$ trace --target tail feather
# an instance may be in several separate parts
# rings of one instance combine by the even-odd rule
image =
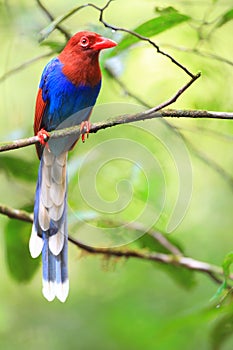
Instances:
[[[58,255],[54,255],[51,251],[49,247],[49,236],[44,241],[44,246],[42,251],[43,271],[43,294],[48,301],[52,301],[56,296],[61,302],[65,302],[68,295],[69,289],[68,271],[67,260],[67,256],[68,238],[66,235],[64,242],[63,247],[61,251]]]
[[[56,287],[55,291],[57,298],[64,303],[68,295],[69,290],[68,269],[67,264],[68,258],[67,260],[68,244],[68,237],[66,236],[62,251],[61,252],[57,257],[56,262]]]
[[[65,206],[64,202],[59,206],[58,206],[54,204],[49,208],[49,216],[52,220],[56,222],[57,221],[58,221],[62,218],[64,211],[64,204]]]
[[[64,224],[63,224],[59,231],[55,234],[49,237],[49,248],[52,253],[56,256],[60,253],[64,245],[65,235],[64,228]]]
[[[56,296],[55,289],[56,269],[56,257],[50,252],[48,243],[49,241],[49,237],[47,232],[43,232],[43,236],[44,244],[42,252],[42,261],[43,269],[42,267],[43,273],[43,280],[42,278],[43,284],[43,291],[42,289],[43,294],[48,301],[52,301],[55,297]]]
[[[49,230],[50,224],[50,219],[48,210],[43,204],[42,198],[40,198],[39,207],[38,219],[40,228],[44,231],[45,231]]]
[[[34,212],[34,221],[29,247],[32,257],[38,257],[42,251],[43,277],[43,294],[48,301],[52,301],[56,296],[60,301],[64,302],[68,295],[69,288],[67,258],[68,244],[67,221],[67,198],[66,191],[67,187],[66,170],[66,165],[67,153],[55,156],[45,147],[39,169],[38,180],[35,199]]]
[[[56,184],[61,185],[63,182],[65,177],[64,176],[65,168],[65,164],[61,164],[58,160],[57,158],[55,163],[54,161],[54,164],[51,170],[51,174],[52,178]]]
[[[66,185],[65,181],[61,184],[57,184],[53,179],[50,188],[50,196],[55,206],[59,207],[63,204],[65,192],[66,190]]]
[[[33,223],[31,235],[29,243],[29,248],[31,255],[33,258],[37,258],[41,253],[43,248],[44,243],[43,239],[39,236],[38,237],[37,231],[35,227],[35,224]]]

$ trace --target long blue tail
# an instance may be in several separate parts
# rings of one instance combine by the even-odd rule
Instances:
[[[43,294],[48,301],[52,301],[56,297],[63,302],[66,300],[69,291],[68,270],[68,253],[67,255],[68,245],[67,214],[67,178],[66,173],[67,153],[65,152],[59,155],[55,155],[45,147],[41,160],[38,175],[38,179],[35,197],[34,212],[34,221],[29,246],[30,252],[32,257],[38,257],[42,251],[43,277]]]

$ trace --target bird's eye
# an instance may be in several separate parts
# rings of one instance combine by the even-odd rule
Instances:
[[[87,37],[82,37],[80,41],[82,47],[84,48],[88,47],[89,43],[89,41]]]

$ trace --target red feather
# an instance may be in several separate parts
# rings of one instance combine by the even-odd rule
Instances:
[[[35,111],[34,124],[34,134],[37,135],[41,128],[42,119],[44,114],[47,103],[43,100],[42,93],[42,89],[39,89],[37,96],[36,103]],[[40,160],[41,156],[42,149],[40,144],[36,144],[36,145],[37,154]]]
[[[37,134],[41,128],[42,119],[43,117],[46,106],[47,103],[43,100],[42,93],[42,89],[39,89],[37,96],[36,103],[35,111],[34,124],[34,134],[37,135]]]
[[[109,39],[103,37],[98,34],[94,33],[88,32],[83,31],[76,34],[70,39],[66,46],[63,50],[58,57],[61,63],[65,64],[64,65],[62,70],[65,76],[76,86],[81,85],[89,86],[94,87],[100,82],[101,78],[101,74],[98,59],[99,54],[102,49],[110,48],[116,46],[115,42]]]

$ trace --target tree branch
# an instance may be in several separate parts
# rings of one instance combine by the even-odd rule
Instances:
[[[143,250],[118,249],[114,248],[104,248],[94,247],[88,246],[77,240],[69,237],[69,241],[78,247],[92,254],[99,254],[112,257],[113,256],[117,257],[132,258],[136,258],[144,260],[159,262],[165,264],[172,265],[178,267],[183,267],[190,270],[201,272],[206,274],[215,282],[221,284],[223,280],[216,276],[224,277],[224,273],[222,268],[211,264],[193,259],[188,257],[177,255],[173,255],[155,252],[150,252]],[[233,273],[229,277],[230,280],[233,280]]]
[[[0,213],[8,217],[9,218],[16,219],[18,220],[27,222],[32,223],[33,221],[33,214],[29,214],[29,213],[25,211],[12,208],[8,207],[9,206],[1,205],[0,203]]]
[[[169,254],[146,251],[145,249],[141,250],[136,250],[121,248],[123,249],[115,248],[104,248],[88,246],[80,241],[69,236],[69,242],[91,254],[100,255],[104,255],[110,257],[135,258],[145,260],[152,261],[184,268],[206,274],[215,282],[221,284],[224,279],[224,272],[221,267],[187,257],[183,256],[179,250],[168,241],[167,241],[165,236],[158,232],[152,231],[145,232],[143,227],[137,223],[133,223],[132,226],[128,225],[127,227],[133,230],[142,230],[143,233],[148,233],[156,240],[171,252],[173,254]],[[14,219],[25,221],[29,223],[33,223],[33,215],[21,210],[11,208],[4,205],[0,205],[0,213]],[[233,274],[230,273],[229,280],[233,280]]]
[[[126,124],[134,122],[146,120],[150,119],[163,118],[203,118],[218,119],[233,120],[233,113],[222,112],[218,112],[199,110],[171,110],[173,109],[157,111],[157,107],[139,113],[130,115],[128,114],[109,119],[103,122],[94,123],[91,127],[89,133],[95,133],[101,130],[118,125]],[[0,143],[0,152],[12,150],[29,146],[38,142],[39,142],[39,138],[37,136],[33,136],[28,138],[20,139],[8,142]],[[80,136],[80,126],[78,125],[67,128],[53,131],[50,133],[50,137],[57,138],[74,135]],[[81,134],[85,134],[85,130],[81,130]]]

